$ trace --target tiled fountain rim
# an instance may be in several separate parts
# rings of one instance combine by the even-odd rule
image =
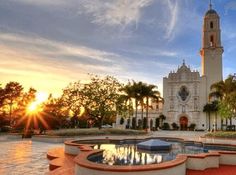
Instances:
[[[95,145],[91,144],[81,143],[74,143],[77,142],[89,141],[92,139],[82,139],[80,140],[75,140],[67,141],[66,140],[65,145],[73,146],[77,146],[80,150],[81,152],[76,156],[74,160],[76,164],[83,167],[91,169],[99,170],[103,171],[124,172],[144,171],[148,171],[164,169],[175,167],[182,164],[186,162],[188,158],[192,158],[203,159],[207,157],[218,157],[222,154],[236,154],[236,151],[212,151],[208,153],[202,153],[193,155],[185,154],[181,154],[177,155],[176,159],[158,164],[141,165],[127,166],[115,165],[111,166],[103,164],[98,164],[94,162],[88,160],[89,157],[97,154],[101,154],[103,150],[95,149],[97,150],[95,150],[91,148]],[[165,139],[171,141],[178,141],[188,143],[200,144],[204,144],[203,142],[195,141],[191,141],[180,138],[172,137],[148,137],[150,138],[140,139],[135,138],[123,139],[111,139],[107,138],[103,139],[93,139],[93,141],[102,141],[106,140],[109,141],[113,141],[138,140],[159,139]],[[224,144],[214,144],[210,143],[212,144],[206,144],[204,145],[227,146],[235,146],[236,148],[236,145]]]
[[[198,143],[202,144],[202,142],[194,141],[189,141],[181,138],[171,137],[152,137],[142,138],[144,139],[140,138],[129,138],[125,139],[113,138],[105,137],[107,138],[92,139],[92,141],[121,141],[125,141],[130,140],[128,141],[134,140],[136,141],[141,140],[158,139],[165,139],[169,141],[176,141],[185,142],[183,141],[190,142]],[[91,139],[79,139],[77,140],[69,140],[64,142],[65,145],[75,146],[88,145],[88,144],[82,142],[91,141]],[[77,143],[80,142],[82,143]]]
[[[119,172],[128,172],[147,171],[156,170],[165,169],[177,166],[186,162],[187,158],[187,156],[183,155],[179,155],[173,160],[159,164],[140,165],[130,166],[124,166],[118,165],[120,166],[115,165],[111,166],[104,164],[98,164],[94,162],[88,160],[88,157],[93,156],[91,155],[101,154],[103,150],[93,150],[87,151],[83,150],[78,156],[76,156],[74,160],[76,164],[81,165],[79,166],[85,167],[91,169],[106,171]]]
[[[105,137],[107,138],[92,139],[94,142],[94,140],[99,141],[106,141],[104,140],[111,141],[118,141],[135,140],[141,140],[158,139],[164,139],[168,141],[177,141],[181,142],[188,143],[200,144],[208,146],[221,146],[236,147],[236,144],[232,144],[214,143],[205,143],[201,141],[188,140],[186,139],[174,137],[147,137],[142,139],[140,138],[129,138],[125,139],[113,138]],[[82,138],[84,139],[70,140],[68,140],[64,142],[65,145],[74,146],[88,145],[93,146],[97,144],[92,144],[82,143],[82,142],[87,141],[91,141],[91,139],[86,139]],[[222,152],[227,152],[231,154],[236,154],[236,151],[219,151]],[[79,142],[81,141],[81,143],[76,143]]]

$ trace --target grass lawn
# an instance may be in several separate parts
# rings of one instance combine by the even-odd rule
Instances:
[[[204,136],[208,137],[221,138],[225,138],[236,139],[236,132],[230,131],[225,132],[227,131],[218,131],[216,132],[208,133]]]
[[[88,129],[66,129],[54,130],[48,131],[47,130],[46,135],[55,136],[82,136],[105,135],[143,135],[148,134],[144,131],[137,130],[119,129],[110,128],[108,129],[100,129],[100,130],[97,128],[90,128]]]

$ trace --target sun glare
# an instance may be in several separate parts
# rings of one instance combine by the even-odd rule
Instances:
[[[29,105],[27,110],[30,112],[35,111],[36,111],[38,105],[34,102]]]
[[[27,113],[31,114],[34,113],[40,112],[42,110],[42,106],[41,106],[43,102],[47,100],[48,96],[46,93],[42,92],[38,92],[36,95],[36,97],[35,101],[34,101],[30,104],[29,105],[27,109]]]
[[[36,95],[36,101],[34,102],[41,103],[47,100],[48,96],[48,94],[44,92],[38,92]]]

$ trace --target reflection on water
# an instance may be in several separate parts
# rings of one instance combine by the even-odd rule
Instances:
[[[172,146],[172,147],[171,151],[167,152],[158,152],[138,150],[136,146],[136,144],[105,144],[97,145],[93,148],[96,149],[103,149],[104,151],[102,155],[101,156],[93,157],[89,158],[89,160],[99,163],[101,163],[111,165],[141,165],[152,164],[156,163],[156,164],[175,159],[178,153],[179,154],[185,153],[190,154],[195,154],[203,152],[203,148],[198,146],[185,146],[181,143],[177,142],[171,142]]]
[[[25,175],[23,174],[32,175],[42,175],[48,172],[48,162],[46,157],[46,153],[48,149],[60,146],[63,146],[63,144],[54,144],[39,142],[32,142],[31,140],[27,139],[25,140],[17,140],[13,141],[7,140],[1,140],[0,143],[0,175]]]

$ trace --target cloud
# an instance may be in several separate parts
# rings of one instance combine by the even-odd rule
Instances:
[[[57,6],[61,5],[59,6],[65,5],[67,1],[65,0],[9,0],[11,1],[19,3],[23,3],[31,5],[44,6]]]
[[[93,16],[93,18],[92,22],[100,25],[115,26],[120,26],[124,28],[128,25],[134,24],[137,26],[139,20],[141,16],[141,12],[142,8],[149,6],[152,2],[154,0],[111,0],[107,1],[101,0],[96,0],[88,1],[86,0],[81,2],[81,13],[89,14]]]
[[[179,9],[177,0],[173,1],[174,0],[168,0],[166,1],[167,5],[167,6],[169,10],[169,15],[170,15],[169,19],[169,23],[166,29],[167,29],[165,37],[167,37],[165,38],[169,40],[173,39],[174,35],[175,26],[176,26],[178,19],[178,9]]]
[[[177,52],[169,50],[155,48],[147,47],[139,47],[134,49],[134,48],[127,50],[123,49],[122,51],[130,53],[141,56],[141,57],[145,56],[145,57],[149,56],[154,57],[177,57],[179,54]]]
[[[123,72],[122,66],[112,63],[123,59],[119,55],[99,50],[81,46],[49,40],[38,37],[32,37],[21,35],[6,33],[8,34],[0,33],[0,75],[1,83],[6,83],[9,81],[18,81],[22,83],[27,87],[33,86],[37,89],[52,92],[58,95],[65,86],[70,82],[80,80],[86,81],[88,78],[88,73],[104,75],[111,74],[115,72]],[[85,62],[80,60],[84,58]],[[75,59],[70,59],[71,56]]]
[[[151,60],[141,59],[134,61],[134,58],[127,57],[120,54],[105,51],[69,43],[55,41],[35,36],[29,36],[21,34],[5,33],[0,33],[0,75],[1,83],[7,83],[7,81],[19,81],[26,87],[32,86],[41,91],[52,92],[58,95],[65,86],[70,82],[80,80],[87,81],[88,77],[87,73],[91,73],[101,75],[111,75],[116,77],[125,83],[129,79],[141,80],[146,82],[153,83],[157,81],[161,84],[161,75],[169,71],[170,65],[159,62],[152,62]],[[153,71],[144,72],[147,68],[153,70],[157,67],[160,75],[153,76]],[[167,52],[165,55],[172,54]],[[152,53],[156,55],[160,53]]]
[[[74,45],[68,43],[49,40],[35,36],[33,37],[28,36],[24,36],[17,34],[0,33],[0,43],[10,43],[8,44],[13,45],[17,48],[27,47],[28,52],[29,51],[34,51],[35,54],[45,54],[54,57],[61,55],[66,56],[72,56],[80,58],[83,57],[103,62],[112,62],[112,58],[117,57],[118,57],[118,55],[100,50],[89,48],[84,46]]]

